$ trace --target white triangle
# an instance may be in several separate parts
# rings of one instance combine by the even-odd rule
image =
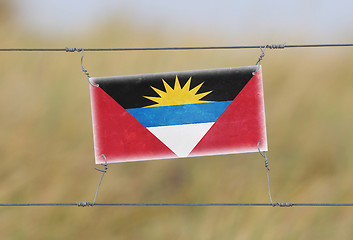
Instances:
[[[179,125],[155,127],[146,128],[159,139],[179,157],[187,157],[193,149],[208,131],[212,126],[214,122],[209,123],[189,124],[183,125]]]

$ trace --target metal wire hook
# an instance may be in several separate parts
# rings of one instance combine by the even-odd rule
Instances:
[[[276,204],[274,204],[272,200],[270,186],[269,172],[270,168],[269,170],[269,164],[268,159],[265,152],[261,152],[260,147],[259,149],[259,145],[262,143],[260,142],[258,142],[257,145],[258,150],[260,154],[264,159],[265,157],[265,165],[267,177],[268,193],[270,201],[272,205],[272,206],[276,206]]]
[[[99,87],[99,84],[97,84],[93,83],[90,79],[91,78],[87,70],[84,68],[83,63],[84,54],[84,50],[82,47],[81,52],[82,50],[81,63],[81,67],[83,72],[87,77],[88,82],[94,87]]]
[[[268,160],[265,152],[261,152],[261,151],[259,147],[259,146],[261,143],[262,142],[258,142],[257,145],[258,150],[261,156],[265,158],[267,162],[267,160]]]
[[[261,61],[265,55],[265,51],[268,46],[269,45],[265,45],[263,49],[260,45],[260,47],[261,53],[257,62],[256,61],[256,65],[259,65]]]
[[[258,60],[255,65],[257,66],[256,70],[251,74],[254,76],[260,68],[260,65],[259,65],[261,61],[265,55],[265,51],[268,46],[269,48],[269,45],[265,45],[263,49],[261,45],[260,47],[261,53]]]
[[[107,171],[107,167],[108,165],[107,160],[104,154],[100,155],[104,158],[105,162],[105,163],[100,164],[103,165],[105,167],[104,170],[103,170],[96,168],[95,169],[97,170],[105,173]]]
[[[100,155],[104,158],[105,162],[106,163],[102,164],[104,166],[104,170],[103,170],[96,168],[95,169],[101,172],[102,172],[102,177],[101,175],[100,181],[97,188],[94,199],[93,203],[90,205],[92,206],[96,205],[95,204],[99,189],[102,182],[104,176],[107,171],[108,167],[107,167],[108,165],[107,160],[104,154]]]

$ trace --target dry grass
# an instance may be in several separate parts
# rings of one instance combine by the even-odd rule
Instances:
[[[93,147],[88,85],[80,69],[79,53],[1,53],[0,107],[1,202],[65,202],[92,201],[100,174],[94,170]],[[271,173],[272,194],[275,201],[312,202],[353,202],[353,195],[351,188],[353,163],[350,147],[353,143],[352,110],[353,71],[351,67],[352,49],[317,49],[268,51],[263,63],[263,71]],[[0,211],[0,239],[348,239],[353,233],[353,221],[350,208],[309,208],[185,207],[104,207],[87,208],[66,207],[2,207]],[[102,202],[268,202],[265,170],[262,158],[257,154],[242,155],[116,164],[110,166],[101,188],[97,201]],[[86,53],[85,64],[92,76],[105,76],[251,65],[255,63],[260,51],[232,51],[93,53]],[[165,46],[170,43],[156,36],[158,31],[142,38],[128,27],[119,27],[113,32],[109,26],[97,36],[86,40],[69,42],[57,41],[59,47],[68,46]],[[4,34],[3,47],[46,47],[48,41],[20,32]],[[180,45],[215,43],[206,41],[200,42],[192,36],[178,39]],[[2,32],[7,27],[0,25]]]

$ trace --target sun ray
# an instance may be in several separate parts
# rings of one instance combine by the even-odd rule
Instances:
[[[165,91],[156,88],[151,86],[151,87],[160,97],[144,96],[143,97],[156,103],[147,107],[167,106],[174,105],[194,104],[201,103],[212,102],[210,101],[200,100],[212,92],[213,91],[209,91],[201,93],[197,93],[203,85],[203,82],[198,85],[192,89],[190,89],[191,83],[191,76],[182,88],[181,86],[178,77],[176,76],[174,84],[174,90],[163,78],[162,80],[165,90]]]
[[[180,91],[181,89],[181,88],[177,75],[176,78],[174,87],[174,91]]]
[[[191,78],[191,76],[183,87],[182,90],[184,90],[184,92],[190,91]]]
[[[207,91],[209,92],[202,93],[195,95],[199,97],[199,99],[201,102],[200,98],[201,99],[211,93],[213,91]],[[205,102],[211,102],[209,101],[202,101]]]
[[[196,95],[199,89],[200,89],[204,82],[202,82],[202,83],[198,85],[192,89],[191,88],[190,93]]]
[[[166,83],[164,79],[162,79],[166,92],[166,93],[173,92],[173,89],[168,85],[170,84]]]
[[[155,102],[157,105],[159,103],[161,98],[160,97],[156,97],[144,96],[144,98],[146,98],[150,100]]]
[[[166,94],[167,93],[163,91],[158,89],[151,86],[152,89],[161,97],[165,96]]]

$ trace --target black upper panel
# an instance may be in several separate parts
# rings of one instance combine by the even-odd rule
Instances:
[[[250,80],[253,76],[253,73],[257,71],[257,66],[252,66],[248,67],[242,67],[221,69],[205,70],[177,72],[137,75],[112,77],[92,78],[92,81],[96,83],[108,94],[125,109],[143,107],[154,104],[154,102],[143,97],[144,96],[151,96],[160,97],[151,87],[152,86],[165,92],[165,89],[162,80],[163,78],[173,89],[177,75],[182,88],[191,76],[191,89],[203,82],[204,83],[197,93],[212,91],[209,95],[205,96],[202,100],[213,101],[226,101],[233,100]]]

